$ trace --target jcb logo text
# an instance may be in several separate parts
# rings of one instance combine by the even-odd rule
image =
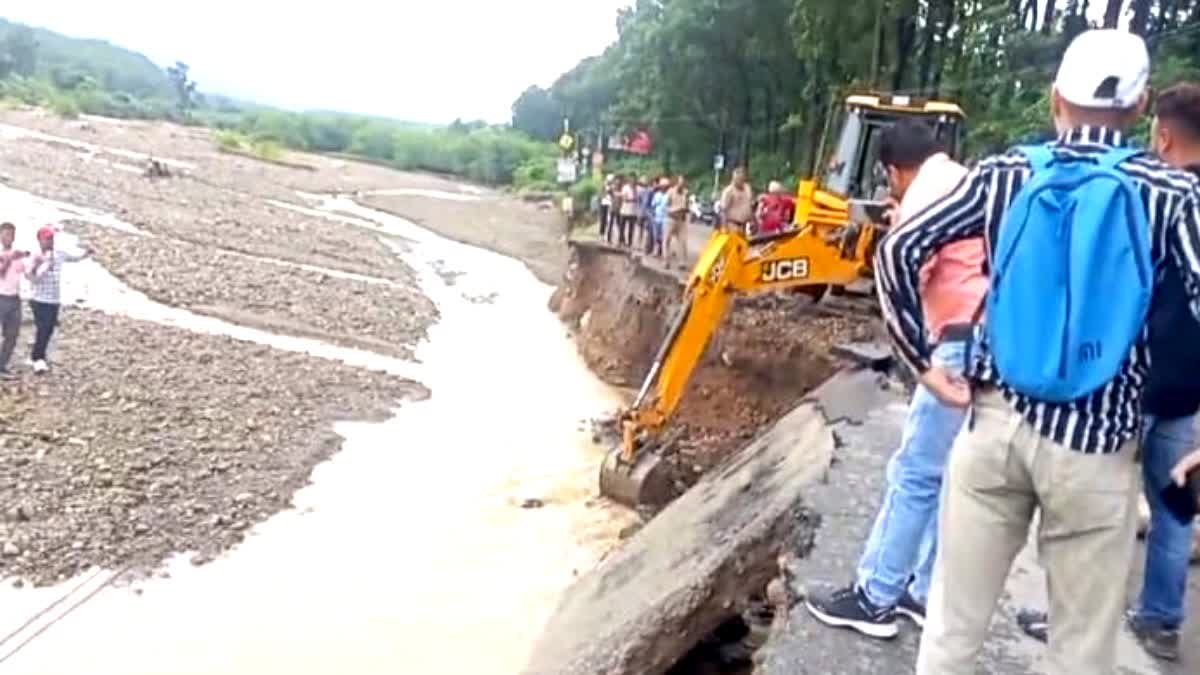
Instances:
[[[762,263],[761,282],[778,282],[796,279],[803,279],[809,277],[809,260],[805,258],[795,258],[769,261]]]

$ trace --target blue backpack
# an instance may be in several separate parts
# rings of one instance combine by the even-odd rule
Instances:
[[[987,298],[986,336],[996,369],[1003,382],[1017,392],[1041,401],[1068,402],[1087,396],[1109,383],[1121,370],[1147,319],[1155,279],[1146,209],[1136,186],[1115,167],[1141,151],[1117,147],[1093,158],[1057,157],[1049,145],[1019,147],[1032,164],[1032,174],[1011,205],[993,247],[990,291]]]

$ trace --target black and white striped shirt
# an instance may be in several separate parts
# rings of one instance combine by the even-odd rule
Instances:
[[[955,241],[984,235],[989,255],[1006,212],[1029,175],[1030,165],[1020,152],[1014,151],[982,160],[952,192],[888,234],[880,243],[875,260],[877,287],[887,327],[903,358],[920,373],[928,369],[931,346],[927,343],[918,288],[920,267],[940,248]],[[973,380],[998,385],[1004,396],[1042,436],[1085,453],[1110,453],[1135,436],[1140,428],[1142,391],[1149,371],[1148,330],[1144,330],[1118,376],[1094,394],[1069,403],[1049,403],[1018,395],[998,380],[985,346],[969,373]],[[1148,154],[1138,155],[1118,166],[1139,188],[1149,216],[1154,264],[1159,268],[1168,255],[1173,256],[1183,277],[1193,314],[1200,318],[1200,181],[1186,171],[1174,169]],[[1059,136],[1056,151],[1066,155],[1095,155],[1126,142],[1119,131],[1096,127],[1081,127]]]

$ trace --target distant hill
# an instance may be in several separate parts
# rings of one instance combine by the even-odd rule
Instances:
[[[114,92],[123,92],[136,97],[150,99],[169,98],[173,96],[171,86],[162,67],[158,66],[143,54],[120,47],[103,40],[70,37],[44,28],[30,26],[37,44],[36,74],[52,81],[60,81],[88,74],[107,90]],[[10,32],[25,25],[0,18],[0,41],[4,40]]]

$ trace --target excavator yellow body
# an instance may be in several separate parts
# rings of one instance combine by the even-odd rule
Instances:
[[[799,182],[793,226],[782,232],[755,238],[729,228],[717,228],[687,278],[682,303],[632,405],[619,417],[620,445],[608,454],[600,471],[600,491],[606,496],[628,506],[665,504],[675,494],[671,479],[655,445],[687,390],[688,382],[736,296],[785,289],[803,290],[818,300],[829,287],[844,287],[872,274],[872,255],[884,227],[880,188],[887,184],[877,161],[880,131],[906,116],[928,121],[949,152],[957,155],[963,112],[950,103],[915,101],[909,98],[860,95],[848,97],[839,140],[821,181],[810,179]]]

